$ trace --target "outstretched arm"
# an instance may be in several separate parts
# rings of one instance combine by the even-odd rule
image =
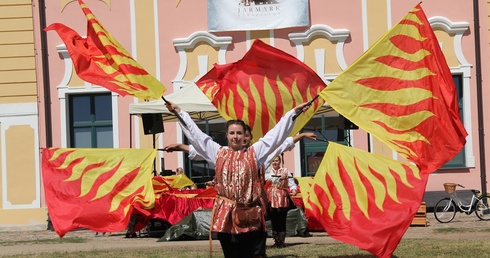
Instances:
[[[199,156],[197,152],[193,146],[192,145],[178,144],[170,144],[163,148],[163,151],[169,152],[178,151],[182,151],[188,153],[189,155],[188,154],[189,159],[194,160],[205,160],[200,156]],[[214,166],[214,163],[208,163],[212,166]]]
[[[312,132],[304,132],[299,134],[298,134],[293,137],[293,139],[294,143],[295,143],[304,138],[310,139],[312,140],[316,140],[317,138],[316,134]]]
[[[171,144],[164,147],[163,150],[167,152],[179,151],[183,151],[187,153],[189,153],[189,145],[181,144]]]
[[[294,148],[294,144],[300,140],[304,138],[309,138],[307,139],[315,140],[317,139],[316,135],[312,132],[306,132],[295,135],[294,137],[288,137],[281,146],[271,153],[268,157],[264,164],[265,167],[269,167],[274,157],[283,152],[292,150]]]
[[[210,164],[214,165],[216,158],[217,153],[220,147],[221,147],[218,143],[214,142],[210,136],[205,134],[201,130],[190,117],[189,114],[181,110],[178,106],[171,102],[167,102],[165,105],[169,111],[175,110],[180,115],[187,125],[185,128],[179,120],[184,133],[188,139],[198,155],[208,162]]]
[[[293,116],[299,112],[303,112],[307,110],[306,103],[302,103],[286,113],[274,127],[255,143],[253,144],[256,155],[257,160],[259,164],[263,165],[267,159],[269,155],[277,149],[286,140],[292,129],[294,125],[294,121],[292,119]]]

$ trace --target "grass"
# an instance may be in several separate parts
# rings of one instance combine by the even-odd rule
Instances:
[[[82,243],[87,242],[87,240],[83,238],[75,237],[69,237],[65,238],[61,238],[43,239],[28,240],[12,241],[4,241],[0,242],[0,246],[9,246],[20,245],[41,244],[52,244],[73,243]]]
[[[454,233],[471,232],[484,232],[488,233],[490,232],[490,228],[480,228],[482,227],[474,228],[454,228],[451,227],[447,228],[442,228],[434,229],[434,232],[437,233],[444,233],[442,234],[449,233]]]
[[[450,240],[432,239],[412,239],[402,240],[395,252],[393,257],[428,257],[432,258],[447,257],[461,257],[462,253],[466,257],[488,257],[483,254],[490,254],[490,239],[485,238],[481,239],[454,239]],[[298,257],[339,258],[370,258],[374,256],[353,246],[341,243],[327,244],[307,244],[307,239],[304,244],[299,244],[282,249],[267,249],[268,258]],[[96,250],[80,252],[60,252],[17,255],[9,257],[40,257],[42,258],[89,257],[170,257],[188,258],[205,257],[209,257],[209,253],[205,251],[178,251],[166,250],[162,248],[155,248],[153,249],[131,250]],[[221,251],[214,251],[212,257],[223,257]]]

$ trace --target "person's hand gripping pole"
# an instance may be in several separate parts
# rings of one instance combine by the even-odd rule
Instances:
[[[304,105],[303,105],[301,109],[297,110],[296,109],[296,113],[292,118],[293,121],[301,114],[306,111],[319,96],[318,94],[317,96],[315,96],[312,100],[308,102]]]
[[[162,96],[162,100],[164,101],[166,106],[169,111],[176,115],[176,116],[183,125],[187,127],[187,125],[180,115],[179,116],[180,109],[179,107],[168,101]],[[177,110],[178,108],[178,112]]]

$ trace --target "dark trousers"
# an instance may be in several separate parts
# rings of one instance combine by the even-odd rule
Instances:
[[[259,235],[256,242],[255,250],[254,255],[255,253],[255,257],[267,257],[266,254],[266,248],[267,232],[262,233],[264,234]]]
[[[286,232],[286,221],[288,210],[288,208],[271,208],[271,210],[269,214],[271,220],[272,230],[276,232]]]
[[[220,242],[223,251],[224,257],[229,258],[253,258],[256,249],[257,241],[264,232],[255,231],[247,233],[239,234],[233,234],[218,233],[218,239]]]

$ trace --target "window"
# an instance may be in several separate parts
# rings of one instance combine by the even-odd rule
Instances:
[[[328,145],[328,141],[336,142],[345,145],[350,145],[349,140],[349,131],[338,128],[343,126],[339,123],[344,123],[344,119],[338,116],[329,117],[321,116],[310,120],[304,128],[303,131],[309,131],[314,132],[317,136],[317,141],[306,139],[301,140],[300,147],[301,145],[301,176],[314,176],[322,160]]]
[[[207,162],[202,160],[189,160],[187,153],[184,156],[185,167],[185,171],[190,171],[188,177],[196,183],[198,187],[204,183],[213,179],[215,174],[214,168],[211,168]],[[201,131],[212,137],[213,141],[214,141],[223,146],[228,146],[226,135],[225,123],[210,123],[207,121],[203,124],[197,124]],[[189,144],[187,139],[184,135],[184,143]]]
[[[462,75],[453,75],[453,80],[455,84],[458,104],[460,116],[461,121],[464,121],[463,112],[463,80]],[[442,167],[444,168],[453,168],[466,167],[465,154],[465,147],[463,147],[463,149],[451,160]]]
[[[113,142],[112,109],[111,93],[105,93],[103,94],[76,94],[69,96],[69,130],[70,134],[69,147],[76,148],[113,148]]]

